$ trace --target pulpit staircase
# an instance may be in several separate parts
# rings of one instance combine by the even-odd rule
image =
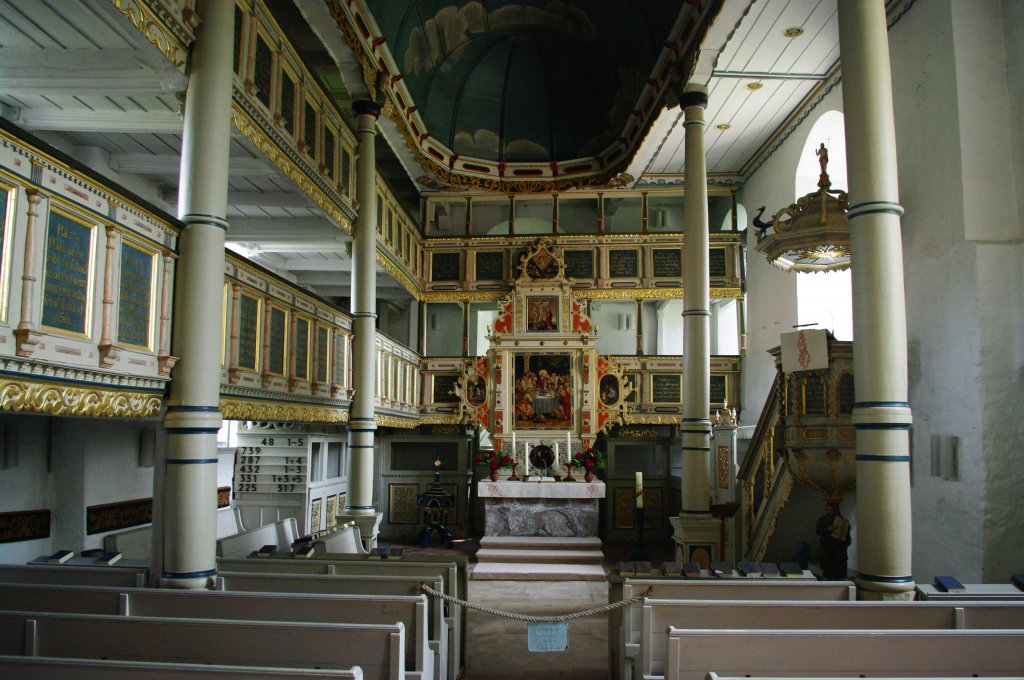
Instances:
[[[603,581],[606,577],[603,563],[602,542],[598,537],[496,536],[486,536],[480,540],[480,548],[476,554],[477,563],[473,569],[471,577],[475,580],[534,580],[538,581],[587,580]]]
[[[739,470],[739,478],[742,485],[741,517],[742,535],[742,560],[759,562],[763,558],[775,528],[779,513],[788,500],[796,480],[785,462],[781,442],[781,412],[783,392],[783,376],[780,372],[774,381]]]

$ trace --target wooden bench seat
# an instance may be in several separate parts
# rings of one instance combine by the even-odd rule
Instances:
[[[634,676],[637,680],[664,675],[667,658],[667,631],[670,626],[680,629],[864,629],[1024,629],[1024,605],[1010,603],[853,602],[741,601],[672,600],[649,599],[644,602],[642,631],[634,666]]]
[[[856,599],[856,586],[850,581],[813,581],[772,579],[759,580],[657,579],[628,578],[621,583],[621,599],[629,599],[650,591],[649,597],[661,599],[710,600],[783,600],[848,601]],[[640,604],[634,604],[619,612],[613,612],[609,619],[610,668],[618,669],[620,678],[631,678],[642,631],[642,609]]]
[[[703,680],[708,672],[738,676],[894,676],[1018,676],[1024,667],[1024,631],[1018,630],[823,630],[757,630],[753,629],[715,630],[686,630],[670,628],[668,632],[668,656],[664,680]]]
[[[433,680],[435,661],[428,637],[428,596],[348,595],[306,595],[271,593],[247,593],[173,590],[96,588],[25,584],[16,585],[0,584],[0,602],[6,610],[177,618],[224,619],[245,621],[316,622],[326,623],[387,624],[401,623],[405,629],[405,655],[407,676],[413,679]]]
[[[362,670],[358,667],[342,670],[293,669],[280,667],[238,667],[217,665],[107,660],[12,656],[2,655],[0,659],[0,676],[22,680],[51,680],[58,677],[62,680],[137,680],[142,677],[148,680],[178,680],[192,678],[204,680],[243,680],[247,678],[272,678],[282,680],[363,680]]]
[[[146,587],[148,583],[148,568],[93,567],[72,565],[20,565],[0,564],[0,583],[27,583],[69,585],[118,587]]]
[[[232,621],[215,619],[185,619],[0,611],[0,654],[10,655],[127,660],[240,666],[345,669],[360,666],[366,679],[405,680],[404,629],[403,625]]]

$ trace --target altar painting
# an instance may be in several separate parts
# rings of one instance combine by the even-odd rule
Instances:
[[[559,306],[559,296],[552,295],[550,296],[531,296],[526,298],[527,331],[549,331],[556,332],[560,330],[558,326],[560,317]]]
[[[514,392],[515,414],[515,429],[567,429],[573,426],[572,354],[538,354],[524,353],[515,356],[515,379]]]

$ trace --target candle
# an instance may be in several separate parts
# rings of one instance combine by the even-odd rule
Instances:
[[[516,434],[514,431],[512,434],[512,454],[513,460],[515,460],[516,454]]]
[[[572,454],[571,441],[571,436],[569,431],[567,431],[566,436],[566,443],[567,461],[571,458]]]
[[[638,470],[635,474],[635,506],[638,510],[643,508],[643,489],[642,472]]]

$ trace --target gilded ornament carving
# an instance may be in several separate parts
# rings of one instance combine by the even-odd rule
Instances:
[[[261,153],[290,179],[294,182],[299,189],[318,205],[324,214],[347,233],[352,234],[352,222],[335,201],[310,179],[305,172],[276,145],[242,109],[237,102],[232,102],[232,122],[241,134],[253,142]]]
[[[223,419],[230,420],[277,421],[298,422],[316,422],[347,423],[349,418],[349,411],[342,408],[291,403],[252,401],[220,397],[220,409]]]
[[[375,422],[378,427],[386,427],[402,429],[413,429],[421,424],[421,420],[417,418],[404,418],[379,414],[375,414],[374,418]]]
[[[656,425],[669,425],[681,423],[682,415],[665,415],[661,414],[655,415],[632,413],[627,413],[624,418],[627,425],[643,425],[647,424]]]
[[[617,434],[618,438],[630,438],[648,440],[654,440],[658,439],[657,432],[654,427],[625,426],[620,428]]]
[[[128,17],[134,27],[153,45],[161,52],[176,69],[183,72],[187,61],[189,40],[184,40],[173,32],[149,6],[144,0],[112,0],[114,7],[122,14]]]
[[[409,277],[407,273],[391,260],[387,254],[378,249],[376,258],[377,264],[390,274],[417,300],[421,300],[423,294],[418,285]]]
[[[422,414],[416,424],[421,425],[461,425],[459,414]]]
[[[722,489],[729,489],[730,467],[730,450],[728,446],[717,446],[717,467],[718,487]]]
[[[108,417],[147,417],[157,415],[162,405],[162,396],[153,393],[91,387],[82,387],[54,383],[18,381],[0,378],[0,410],[33,412],[52,415]]]
[[[608,299],[617,300],[628,299],[632,300],[665,299],[673,299],[682,298],[684,290],[680,287],[651,289],[645,288],[623,289],[577,289],[572,291],[574,297],[581,299]]]
[[[508,294],[508,291],[426,291],[422,293],[420,299],[425,302],[461,302],[484,301],[498,301]]]

